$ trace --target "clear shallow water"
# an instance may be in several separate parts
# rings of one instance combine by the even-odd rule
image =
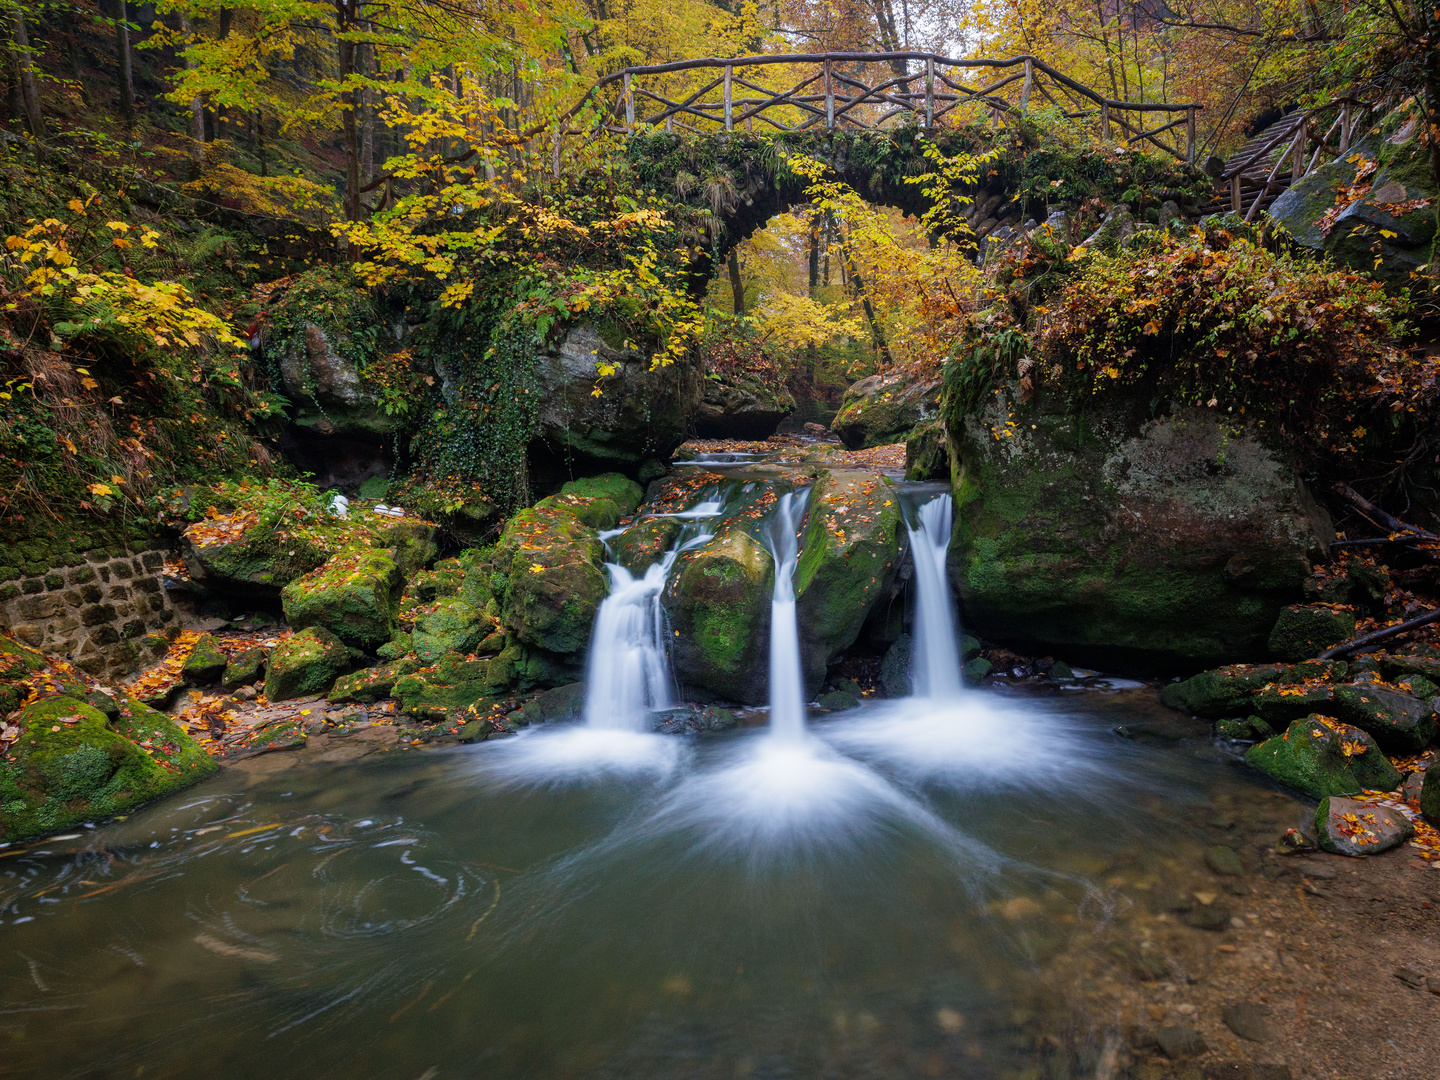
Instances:
[[[1098,948],[1155,884],[1198,862],[1214,805],[1269,807],[1247,827],[1268,837],[1291,803],[1251,783],[1203,741],[1156,747],[1118,740],[1110,727],[1161,715],[1148,692],[1035,699],[972,691],[956,713],[913,702],[877,704],[836,720],[812,720],[810,735],[783,745],[760,730],[689,740],[570,728],[450,751],[390,755],[341,768],[297,767],[256,782],[232,771],[125,821],[0,858],[0,1075],[56,1077],[855,1077],[1076,1075],[1107,1035],[1067,976],[1067,956]]]

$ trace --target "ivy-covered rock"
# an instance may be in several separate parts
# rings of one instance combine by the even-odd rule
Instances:
[[[270,653],[264,691],[267,699],[273,702],[304,696],[325,694],[332,688],[338,676],[353,667],[360,654],[348,647],[330,631],[322,627],[315,626],[300,631],[283,640]]]
[[[1322,798],[1316,810],[1315,825],[1319,847],[1334,854],[1356,857],[1371,856],[1400,845],[1414,835],[1415,827],[1402,812],[1388,807],[1360,802],[1339,796]]]
[[[1257,430],[1223,421],[1211,411],[1183,409],[1151,420],[1149,403],[1120,397],[1088,402],[1084,414],[1072,411],[1061,398],[1024,409],[1025,423],[1017,422],[1008,390],[949,428],[956,447],[956,540],[949,565],[971,630],[1039,652],[1058,652],[1114,667],[1181,669],[1264,655],[1279,610],[1299,600],[1313,559],[1323,557],[1333,533],[1329,521],[1306,492],[1295,469],[1265,444]]]
[[[186,684],[192,686],[208,686],[220,680],[228,665],[228,659],[212,635],[205,634],[196,641],[189,656],[182,667],[182,677]]]
[[[554,507],[536,507],[521,511],[507,523],[494,558],[507,577],[501,610],[501,621],[521,642],[552,653],[573,654],[586,648],[596,610],[609,590],[603,570],[604,551],[594,529],[582,523],[574,513]]]
[[[909,382],[902,376],[875,375],[859,381],[848,388],[838,412],[830,426],[850,450],[906,441],[913,429],[935,419],[939,413],[940,380]]]
[[[9,842],[63,829],[118,813],[182,789],[215,772],[219,766],[170,718],[129,698],[122,699],[113,726],[102,711],[71,697],[50,697],[27,706],[12,722],[21,733],[0,763],[0,841]]]
[[[1347,640],[1354,635],[1356,620],[1353,612],[1327,604],[1299,604],[1286,607],[1280,613],[1268,640],[1269,650],[1280,661],[1295,662],[1315,656],[1329,647]]]
[[[369,548],[350,548],[334,556],[318,569],[286,586],[281,595],[286,620],[294,628],[323,627],[348,644],[369,649],[389,640],[396,626],[402,583],[400,571],[392,551]]]
[[[355,671],[339,677],[326,697],[330,702],[338,704],[355,702],[360,703],[372,703],[391,696],[394,685],[400,679],[418,670],[422,662],[414,656],[403,658],[384,664]]]
[[[674,571],[662,599],[675,633],[672,659],[674,671],[682,686],[702,690],[719,698],[757,705],[767,701],[769,625],[774,568],[770,554],[743,528],[727,523],[708,544],[688,554]]]
[[[796,408],[796,401],[776,376],[768,379],[755,375],[741,373],[707,377],[695,420],[695,432],[698,437],[708,439],[762,440],[774,434],[780,422]]]
[[[1248,763],[1278,781],[1314,797],[1353,794],[1365,789],[1388,791],[1397,789],[1402,781],[1400,774],[1370,736],[1361,730],[1320,715],[1293,722],[1283,733],[1253,747],[1244,756]]]
[[[869,613],[879,599],[888,598],[906,535],[895,490],[882,476],[866,472],[833,470],[820,473],[811,489],[794,581],[800,637],[802,666],[808,694],[817,692],[830,662],[854,644]]]
[[[221,678],[221,688],[227,692],[231,692],[240,687],[258,681],[263,675],[268,654],[265,648],[255,647],[237,653],[229,658]]]
[[[684,440],[700,404],[702,379],[696,363],[688,357],[653,368],[649,357],[627,346],[607,329],[577,324],[564,331],[538,359],[537,369],[540,406],[536,444],[557,462],[578,462],[584,467],[634,468],[650,458],[666,458]],[[599,364],[613,365],[613,374],[601,376]]]

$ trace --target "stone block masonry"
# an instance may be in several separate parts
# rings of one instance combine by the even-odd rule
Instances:
[[[23,569],[41,571],[0,581],[0,624],[22,642],[57,657],[64,657],[92,676],[122,677],[165,654],[165,633],[178,623],[162,583],[164,555],[160,550],[132,551],[126,548],[97,548],[85,553],[70,553],[66,565],[44,568],[33,564]]]

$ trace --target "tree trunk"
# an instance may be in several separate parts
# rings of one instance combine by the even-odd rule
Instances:
[[[46,133],[37,85],[34,73],[34,58],[31,51],[26,20],[23,11],[17,4],[12,13],[13,53],[17,69],[22,105],[28,130],[37,143],[44,140]],[[37,146],[37,151],[43,155],[43,149]]]
[[[64,8],[60,14],[61,27],[64,35],[66,56],[71,76],[80,91],[82,101],[88,109],[92,104],[88,84],[83,74],[78,44],[78,37],[74,9]]]
[[[820,215],[812,214],[810,220],[808,255],[808,287],[809,295],[813,299],[819,284],[820,224]]]
[[[261,178],[268,177],[268,166],[263,127],[263,114],[257,109],[254,116],[255,132],[255,147],[259,165]]]
[[[127,131],[133,129],[136,117],[134,104],[132,58],[125,0],[114,0],[116,15],[115,23],[121,118]]]
[[[359,221],[361,205],[360,186],[360,148],[357,117],[359,91],[351,89],[342,92],[340,96],[345,172],[344,212],[347,221]],[[336,28],[338,35],[338,78],[342,85],[357,71],[357,43],[344,36],[356,30],[359,0],[336,0]]]
[[[733,299],[733,308],[736,315],[742,317],[745,313],[745,300],[744,287],[740,271],[737,249],[732,246],[728,258],[728,270]]]
[[[205,127],[205,112],[202,94],[195,93],[190,100],[190,133],[192,140],[191,150],[193,179],[198,179],[204,167],[206,134]],[[188,16],[180,15],[180,28],[187,37],[191,35],[191,25]],[[189,56],[187,42],[187,51],[183,61],[186,71],[193,70],[195,65]]]

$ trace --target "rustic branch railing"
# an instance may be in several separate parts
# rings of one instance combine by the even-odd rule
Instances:
[[[584,100],[599,98],[604,108],[601,130],[628,135],[642,126],[707,134],[763,123],[778,131],[857,129],[872,130],[905,125],[933,128],[940,119],[977,104],[995,126],[1024,115],[1037,92],[1072,120],[1098,119],[1099,134],[1108,141],[1118,127],[1127,143],[1147,141],[1165,152],[1194,164],[1197,104],[1141,103],[1107,99],[1034,57],[959,60],[923,52],[848,53],[837,52],[698,59],[625,69],[598,80]],[[991,73],[1000,76],[979,87],[967,85],[966,76]],[[1183,115],[1148,129],[1144,125],[1155,113]],[[1165,141],[1160,136],[1184,126],[1183,140]],[[781,88],[769,85],[779,76]]]

